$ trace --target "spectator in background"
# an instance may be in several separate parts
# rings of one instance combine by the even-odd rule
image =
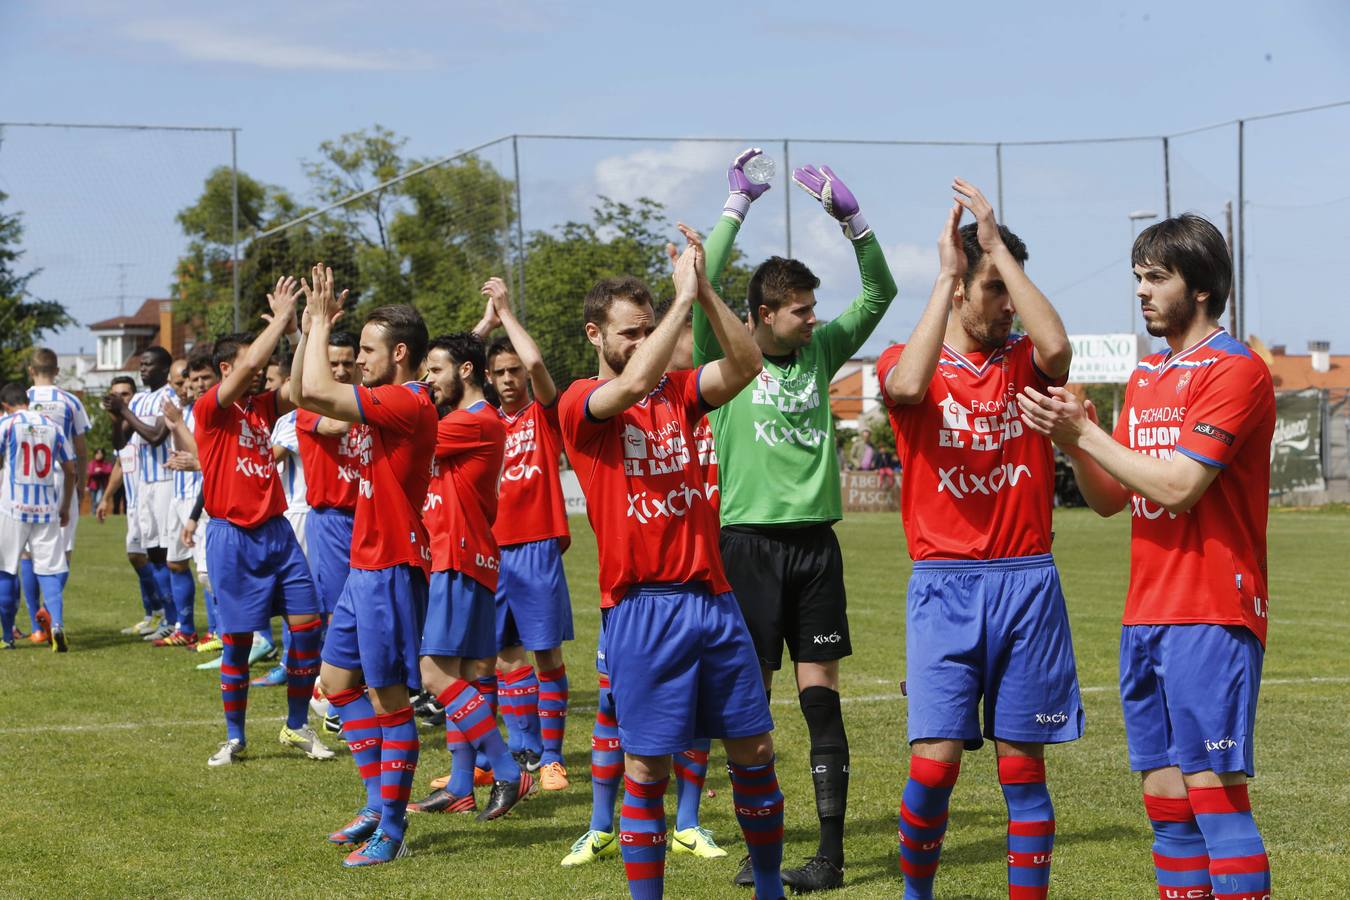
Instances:
[[[108,460],[106,452],[102,449],[97,449],[87,466],[87,485],[91,499],[91,509],[97,507],[102,498],[108,482],[113,466]]]
[[[856,470],[870,470],[877,467],[877,449],[872,442],[870,428],[862,427],[850,447],[848,454],[847,464],[848,468]]]

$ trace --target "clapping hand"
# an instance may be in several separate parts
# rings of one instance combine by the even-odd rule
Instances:
[[[818,200],[826,211],[839,222],[846,236],[855,241],[869,233],[870,228],[860,213],[859,203],[851,191],[828,166],[806,165],[793,170],[793,181]]]

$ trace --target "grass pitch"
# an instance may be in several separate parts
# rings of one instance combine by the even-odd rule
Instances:
[[[323,837],[361,805],[363,797],[347,754],[325,764],[304,759],[277,745],[285,690],[254,687],[249,698],[250,757],[244,764],[208,771],[205,760],[224,736],[216,674],[192,670],[205,656],[149,646],[116,633],[141,615],[136,584],[122,554],[122,521],[101,527],[86,518],[66,602],[72,652],[62,657],[25,643],[18,652],[0,654],[0,846],[4,861],[0,896],[303,896],[316,894],[472,898],[626,898],[622,866],[612,859],[574,871],[557,864],[586,826],[590,808],[589,735],[597,695],[592,663],[597,625],[594,537],[583,519],[573,519],[574,545],[566,556],[579,638],[567,648],[573,707],[566,743],[572,789],[524,803],[506,819],[481,826],[465,816],[418,816],[410,822],[410,857],[373,870],[345,871]],[[1284,898],[1350,897],[1350,719],[1344,714],[1350,692],[1350,593],[1345,586],[1350,513],[1337,510],[1271,514],[1272,625],[1261,696],[1253,802],[1273,865],[1275,893]],[[1049,779],[1059,821],[1051,895],[1066,898],[1144,898],[1156,895],[1138,779],[1128,772],[1116,685],[1117,637],[1128,567],[1128,522],[1076,510],[1058,513],[1056,551],[1069,604],[1089,724],[1084,739],[1049,751]],[[903,651],[903,591],[909,568],[896,515],[852,515],[841,525],[855,655],[843,665],[843,695],[852,755],[846,898],[898,897],[895,826],[904,764],[904,700],[898,695]],[[989,746],[967,757],[955,792],[938,888],[944,898],[1005,896],[1004,811]],[[814,806],[806,765],[807,739],[789,676],[780,672],[774,699],[779,774],[787,800],[786,859],[790,865],[815,850]],[[669,897],[743,897],[730,883],[743,849],[716,746],[702,816],[730,855],[723,861],[670,857],[665,885]],[[441,734],[425,731],[415,795],[450,765]]]

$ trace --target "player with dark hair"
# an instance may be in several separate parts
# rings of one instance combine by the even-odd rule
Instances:
[[[494,786],[478,821],[498,819],[535,790],[534,776],[516,763],[499,733],[492,701],[474,685],[481,673],[491,672],[497,655],[495,595],[498,585],[498,548],[491,528],[498,511],[497,480],[502,469],[507,429],[483,395],[487,364],[482,339],[475,334],[461,333],[436,338],[427,356],[427,377],[441,406],[450,409],[438,424],[432,479],[423,513],[432,539],[433,570],[426,623],[421,640],[422,683],[445,711],[446,742],[453,756],[450,783],[413,808],[425,812],[468,812],[477,808],[472,794],[475,754],[481,752],[492,769]]]
[[[428,340],[425,322],[412,306],[381,306],[371,312],[362,328],[356,365],[362,385],[346,385],[334,378],[329,356],[330,335],[347,293],[335,294],[331,270],[319,264],[313,268],[303,333],[293,364],[292,379],[303,407],[326,419],[352,423],[360,469],[348,577],[330,619],[322,653],[321,688],[336,710],[366,792],[366,804],[348,824],[328,836],[331,843],[357,846],[343,861],[349,867],[387,863],[405,854],[406,807],[420,750],[408,692],[419,688],[419,642],[427,605],[427,581],[432,561],[430,541],[421,516],[431,474],[437,416],[429,390],[416,378],[426,354]]]
[[[66,440],[63,426],[29,408],[29,399],[21,384],[12,382],[0,389],[0,464],[4,469],[3,487],[0,491],[0,647],[12,650],[21,551],[28,546],[35,575],[46,599],[47,631],[53,651],[65,653],[68,649],[63,613],[63,588],[69,569],[62,529],[68,524],[77,482],[73,449]],[[58,481],[56,471],[61,469],[63,477]]]
[[[164,605],[152,567],[141,543],[139,521],[136,511],[138,496],[138,452],[121,426],[121,413],[105,400],[102,405],[112,419],[111,438],[117,457],[107,488],[94,515],[101,525],[112,512],[118,488],[123,491],[126,526],[125,548],[128,560],[137,576],[140,587],[144,616],[140,621],[121,630],[121,634],[145,637],[157,632],[165,618]],[[120,405],[125,406],[136,393],[135,380],[129,376],[114,376],[106,393],[116,396]]]
[[[774,768],[771,718],[750,639],[715,546],[717,516],[692,449],[694,424],[750,383],[762,366],[759,349],[706,279],[702,245],[696,233],[680,225],[689,243],[675,267],[675,298],[664,322],[655,325],[650,292],[640,280],[629,277],[602,280],[588,293],[584,306],[586,334],[598,356],[599,378],[574,381],[558,401],[564,444],[587,499],[588,515],[597,537],[605,654],[621,745],[625,752],[625,795],[620,821],[620,843],[631,895],[639,900],[662,896],[666,855],[664,801],[672,757],[700,738],[721,738],[727,755],[735,810],[750,851],[755,885],[761,898],[781,898],[782,800]],[[698,302],[726,356],[695,370],[666,371],[688,310]]]
[[[757,649],[766,694],[782,661],[784,642],[794,666],[795,686],[810,738],[810,762],[820,831],[817,852],[801,867],[783,871],[784,882],[800,893],[842,886],[849,754],[839,695],[839,661],[851,654],[842,555],[832,524],[843,517],[840,478],[828,389],[835,372],[869,339],[897,292],[880,244],[860,212],[855,196],[829,168],[798,167],[792,176],[839,223],[857,258],[863,292],[834,320],[820,326],[815,314],[818,279],[801,261],[773,256],[755,270],[748,288],[750,324],[765,365],[752,386],[709,415],[719,459],[722,559]],[[721,216],[708,241],[708,272],[715,289],[751,202],[770,187],[750,181],[743,167],[762,152],[754,147],[737,156],[728,169],[730,193]],[[694,362],[700,364],[720,358],[723,350],[700,307],[694,309]],[[748,857],[735,879],[738,885],[751,884]]]
[[[1268,623],[1267,527],[1270,449],[1277,416],[1271,374],[1262,359],[1218,325],[1231,287],[1232,263],[1223,235],[1203,217],[1187,214],[1151,225],[1133,243],[1132,260],[1144,322],[1150,335],[1167,340],[1168,350],[1145,357],[1131,376],[1113,436],[1098,427],[1094,408],[1061,389],[1023,391],[1022,421],[1051,438],[1069,455],[1083,497],[1098,514],[1110,517],[1129,506],[1132,519],[1131,568],[1120,646],[1120,682],[1130,768],[1141,773],[1145,808],[1154,832],[1153,854],[1160,897],[1265,898],[1271,893],[1271,873],[1261,834],[1252,815],[1246,780],[1254,774],[1254,729]]]
[[[205,539],[210,571],[217,574],[215,589],[223,651],[220,680],[228,736],[207,762],[213,768],[238,762],[246,750],[245,723],[249,684],[249,657],[255,631],[269,629],[272,616],[285,615],[293,637],[286,661],[288,683],[287,716],[278,740],[316,760],[334,756],[308,725],[308,702],[317,673],[320,621],[311,578],[293,531],[283,517],[284,504],[268,440],[276,419],[292,407],[289,398],[264,389],[265,369],[283,335],[298,340],[295,316],[296,283],[294,278],[280,278],[267,298],[271,311],[266,328],[256,337],[246,333],[229,335],[215,342],[212,362],[221,379],[194,404],[195,438],[200,457],[205,509],[211,517]]]
[[[906,603],[906,652],[910,762],[899,817],[900,863],[907,898],[931,898],[946,827],[949,797],[958,776],[963,750],[977,750],[986,738],[995,740],[998,776],[1008,810],[1007,845],[1009,897],[1030,899],[1047,896],[1055,822],[1045,776],[1044,744],[1076,740],[1083,732],[1084,720],[1065,602],[1051,551],[1054,465],[1051,443],[1021,426],[1016,397],[1021,388],[1064,384],[1072,353],[1060,316],[1023,270],[1028,255],[1021,239],[996,221],[993,208],[975,186],[956,178],[956,198],[938,241],[940,273],[908,343],[887,348],[876,363],[903,472],[901,519],[913,566]],[[958,229],[964,208],[974,213],[975,223]],[[1019,316],[1027,334],[1012,333],[1014,315]]]
[[[162,346],[154,345],[139,354],[139,373],[144,388],[123,405],[116,394],[105,395],[104,404],[137,451],[137,514],[141,545],[145,549],[166,614],[164,622],[147,640],[163,639],[172,634],[180,624],[173,598],[172,584],[166,556],[174,538],[171,534],[173,490],[172,473],[167,464],[172,447],[169,438],[169,427],[163,416],[163,404],[178,404],[177,395],[168,381],[173,358]]]

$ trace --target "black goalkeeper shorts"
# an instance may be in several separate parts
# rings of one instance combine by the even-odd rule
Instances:
[[[780,527],[727,526],[721,530],[720,545],[725,570],[749,629],[762,666],[775,670],[781,668],[784,642],[793,662],[824,662],[851,656],[841,549],[831,524],[824,523],[796,528]]]

